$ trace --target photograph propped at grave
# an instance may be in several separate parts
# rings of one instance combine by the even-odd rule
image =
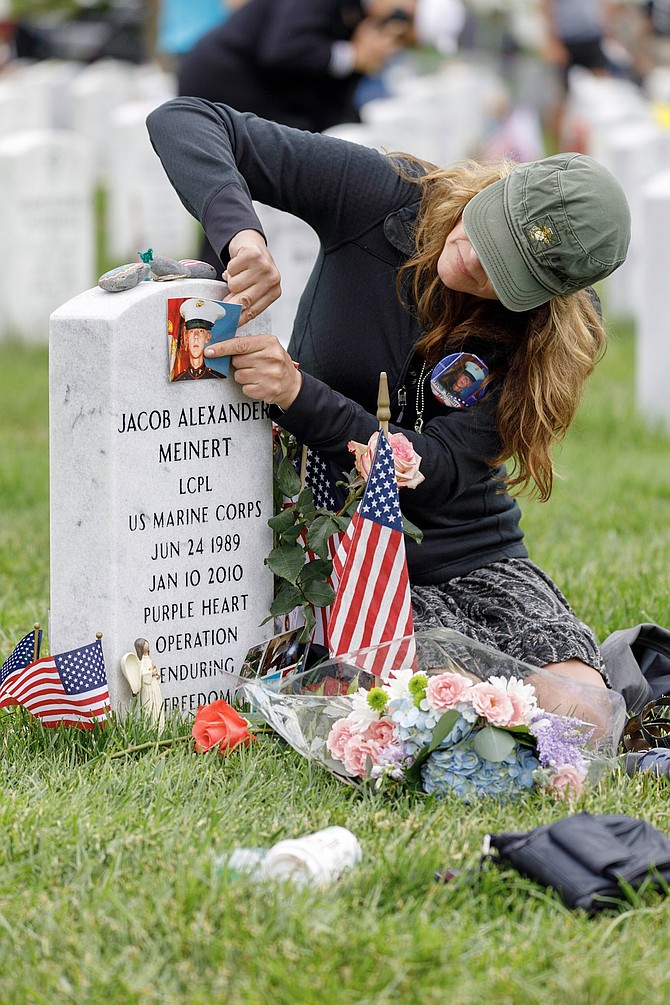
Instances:
[[[241,313],[240,305],[206,299],[193,298],[171,298],[167,300],[167,328],[169,352],[169,381],[180,381],[227,378],[229,367],[229,357],[222,357],[217,359],[205,358],[204,351],[209,342],[215,343],[234,337]]]

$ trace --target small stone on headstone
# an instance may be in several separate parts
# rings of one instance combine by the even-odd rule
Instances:
[[[108,292],[120,292],[134,288],[140,282],[149,276],[150,265],[140,262],[120,266],[105,273],[98,279],[98,286]]]
[[[187,260],[181,260],[179,264],[183,266],[188,270],[188,274],[190,278],[195,278],[216,280],[218,276],[217,270],[209,263],[196,260],[185,259]]]

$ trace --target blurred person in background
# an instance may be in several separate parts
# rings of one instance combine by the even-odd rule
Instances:
[[[540,0],[540,8],[545,22],[545,38],[541,53],[547,63],[556,68],[558,76],[558,97],[549,113],[547,127],[549,135],[548,142],[553,150],[561,150],[563,119],[568,92],[569,72],[573,66],[579,66],[599,76],[611,75],[617,72],[616,66],[608,56],[605,47],[612,30],[612,21],[615,5],[599,0]]]
[[[230,18],[207,33],[181,59],[178,72],[179,94],[225,103],[240,111],[250,111],[270,120],[318,132],[343,122],[360,120],[353,97],[362,76],[377,73],[391,57],[412,41],[411,26],[416,0],[248,0]]]
[[[339,123],[361,121],[356,102],[356,89],[365,76],[377,74],[391,57],[413,41],[412,22],[416,0],[247,0],[226,21],[205,34],[180,60],[178,72],[178,94],[224,103],[242,112],[253,112],[269,120],[319,133]],[[198,256],[221,272],[219,258],[204,238]]]
[[[158,50],[164,55],[177,58],[191,49],[203,35],[225,21],[231,13],[243,4],[246,0],[161,0],[158,13]]]

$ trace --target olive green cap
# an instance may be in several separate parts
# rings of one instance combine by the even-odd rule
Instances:
[[[630,239],[630,211],[623,190],[610,171],[592,157],[580,153],[566,152],[517,166],[505,177],[486,187],[469,201],[463,213],[463,224],[467,235],[500,301],[511,311],[520,312],[537,307],[555,296],[574,293],[608,276],[624,262]]]

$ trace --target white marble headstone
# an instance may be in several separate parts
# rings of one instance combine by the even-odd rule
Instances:
[[[24,131],[45,129],[50,126],[50,108],[45,96],[37,89],[30,86],[27,70],[22,68],[0,79],[0,138],[13,137]]]
[[[180,201],[152,147],[146,127],[146,117],[161,101],[128,101],[110,113],[108,134],[107,207],[107,254],[118,265],[137,260],[137,252],[152,247],[155,254],[177,259],[196,257],[198,234],[196,223]]]
[[[667,392],[670,381],[670,315],[668,310],[667,277],[670,273],[670,245],[667,237],[670,227],[670,171],[666,170],[657,174],[645,184],[642,191],[639,241],[641,293],[638,323],[636,329],[636,376],[637,402],[640,413],[653,423],[660,422],[670,433],[670,397]]]
[[[59,304],[86,289],[96,280],[95,244],[93,156],[89,141],[68,131],[49,130],[23,133],[0,141],[0,246],[3,250],[0,274],[1,333],[14,335],[24,340],[47,343],[49,315]]]
[[[293,215],[263,204],[255,203],[255,208],[264,229],[268,245],[281,276],[282,296],[274,303],[272,312],[273,332],[284,347],[288,346],[299,301],[316,261],[319,249],[319,240],[314,230],[304,221]]]
[[[107,177],[109,120],[113,110],[133,97],[133,83],[134,71],[132,65],[124,61],[113,59],[101,59],[85,67],[73,81],[70,93],[72,129],[79,134],[86,137],[92,142],[95,154],[95,168],[98,179],[104,183]]]
[[[273,578],[264,561],[273,544],[267,521],[272,515],[272,437],[267,405],[246,399],[233,379],[169,381],[168,298],[224,299],[228,287],[216,281],[187,280],[165,282],[145,281],[133,290],[112,294],[94,287],[53,312],[50,333],[51,599],[49,643],[52,654],[92,642],[101,631],[112,705],[125,708],[131,696],[118,664],[139,637],[147,639],[160,676],[165,707],[187,714],[227,693],[230,672],[239,671],[248,648],[272,635],[271,622],[261,627],[272,601]],[[267,312],[239,331],[250,334],[269,330]]]

